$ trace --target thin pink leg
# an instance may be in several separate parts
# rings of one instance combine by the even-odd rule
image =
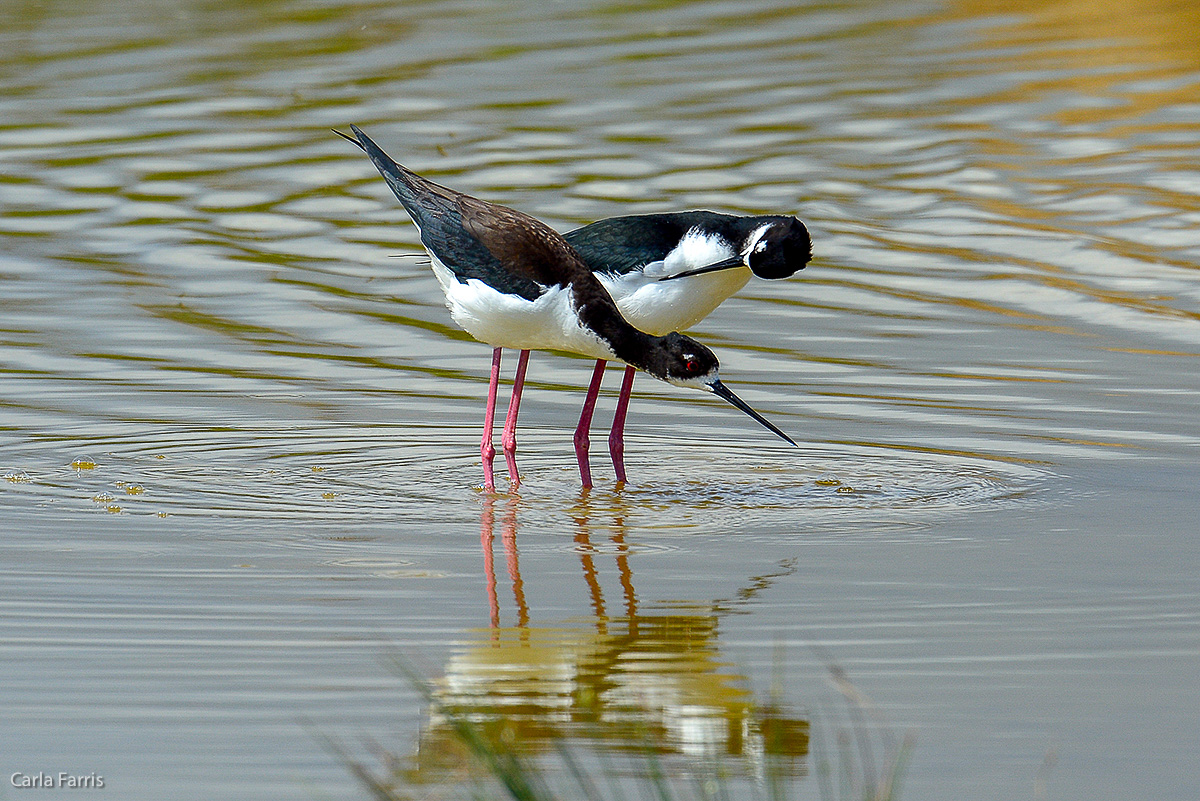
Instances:
[[[592,484],[588,454],[590,443],[589,432],[598,394],[606,365],[606,360],[597,360],[576,431],[574,435],[574,442],[581,479],[583,489],[592,488]]]
[[[481,442],[481,455],[485,478],[484,489],[491,492],[495,489],[493,466],[495,451],[492,440],[492,434],[501,360],[501,348],[494,348],[488,396],[485,414],[484,429]]]
[[[634,367],[627,366],[624,373],[623,380],[615,411],[609,438],[609,450],[618,484],[624,484],[627,479],[623,461],[624,449],[623,434],[632,387],[636,371]]]
[[[530,350],[521,350],[509,404],[505,425],[502,436],[502,446],[506,461],[510,482],[510,491],[519,488],[520,481],[515,458],[517,445],[516,440],[516,427],[520,402]]]

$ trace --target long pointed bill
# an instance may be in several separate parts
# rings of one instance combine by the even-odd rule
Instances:
[[[795,442],[778,428],[755,411],[737,396],[718,379],[707,385],[714,393],[728,402],[795,447]]]
[[[705,266],[663,277],[658,280],[662,281],[669,280],[697,275],[705,273],[711,272],[743,266],[744,263],[741,256],[736,256]]]

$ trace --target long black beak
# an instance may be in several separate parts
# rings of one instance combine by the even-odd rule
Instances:
[[[707,385],[713,392],[755,420],[791,445],[796,446],[795,442],[778,428],[755,411],[737,396],[718,379]]]
[[[658,280],[662,281],[669,280],[732,268],[745,265],[741,256],[735,256],[724,260],[705,266],[663,277]]]

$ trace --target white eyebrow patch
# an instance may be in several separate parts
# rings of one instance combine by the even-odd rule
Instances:
[[[753,231],[747,239],[748,245],[746,253],[760,253],[766,250],[768,243],[763,237],[767,231],[773,227],[773,223],[767,223],[760,226]]]

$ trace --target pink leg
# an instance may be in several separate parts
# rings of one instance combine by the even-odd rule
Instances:
[[[519,487],[520,481],[515,458],[517,444],[516,439],[516,427],[519,408],[530,350],[521,350],[509,404],[505,425],[502,436],[502,445],[510,480],[510,490],[515,490]]]
[[[494,348],[488,396],[485,414],[484,430],[481,442],[481,454],[485,478],[484,489],[491,492],[495,489],[493,466],[495,451],[492,440],[492,433],[501,359],[501,348]]]
[[[592,487],[592,483],[588,455],[590,443],[589,432],[597,398],[606,364],[606,360],[597,360],[576,431],[574,435],[574,442],[581,479],[582,488],[587,489]]]
[[[624,484],[627,479],[623,461],[624,447],[623,434],[632,387],[636,371],[634,367],[626,366],[623,381],[615,411],[609,438],[609,449],[618,484]]]

